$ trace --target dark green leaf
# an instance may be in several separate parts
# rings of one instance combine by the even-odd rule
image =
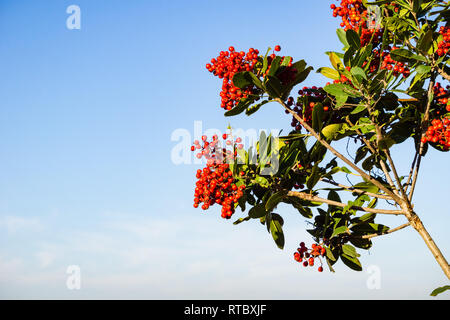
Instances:
[[[312,111],[312,125],[313,129],[317,132],[319,132],[322,130],[324,113],[324,108],[322,104],[321,103],[317,103],[314,107]]]
[[[266,90],[270,97],[273,98],[279,98],[281,97],[283,92],[283,88],[281,83],[279,79],[273,76],[267,75],[266,78],[265,84]]]
[[[360,262],[356,257],[352,257],[346,254],[342,253],[340,256],[340,257],[344,263],[346,265],[350,268],[356,271],[362,271],[362,267]]]
[[[226,114],[223,115],[228,116],[234,116],[239,114],[245,111],[255,100],[259,96],[252,95],[250,97],[244,98],[240,100],[239,104],[232,109],[224,113]]]
[[[282,228],[282,224],[280,220],[276,218],[275,214],[271,219],[270,224],[270,231],[275,242],[278,247],[278,248],[283,249],[284,247],[285,241],[284,234]]]
[[[361,41],[359,36],[357,32],[356,33],[353,29],[349,29],[346,33],[346,39],[350,47],[351,47],[356,50],[358,50],[361,46]]]
[[[267,212],[271,212],[283,199],[286,196],[287,192],[286,190],[281,190],[271,195],[269,199],[267,201],[265,205],[265,208]]]
[[[417,55],[406,49],[397,49],[391,51],[390,55],[393,60],[400,62],[413,62],[418,61],[423,62],[427,62],[426,58],[422,56]]]
[[[258,204],[254,206],[254,207],[249,210],[249,217],[254,219],[259,218],[260,218],[266,215],[266,213],[267,213],[263,204]]]

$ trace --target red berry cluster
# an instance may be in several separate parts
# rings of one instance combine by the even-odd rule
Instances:
[[[402,62],[398,62],[392,59],[390,54],[389,53],[391,50],[390,46],[389,48],[388,46],[387,51],[388,52],[383,52],[382,51],[381,56],[383,59],[381,66],[381,69],[393,70],[394,77],[400,74],[406,77],[410,75],[410,71],[406,64]],[[397,47],[393,47],[392,46],[392,50],[394,50],[398,49]]]
[[[361,18],[367,15],[367,11],[364,6],[361,0],[340,0],[340,7],[333,4],[329,7],[333,10],[333,16],[335,17],[339,16],[342,18],[341,27],[345,27],[346,30],[351,29],[358,29],[362,19]]]
[[[450,86],[445,87],[447,88],[442,87],[440,83],[436,83],[433,89],[434,91],[434,96],[436,100],[437,103],[445,106],[446,110],[446,111],[450,112],[450,102],[447,97],[447,96],[449,93]]]
[[[308,104],[304,106],[301,101],[297,102],[292,110],[295,112],[301,117],[302,117],[304,121],[310,125],[312,124],[312,112],[315,105],[319,102],[323,102],[327,96],[325,91],[321,88],[317,88],[316,86],[312,86],[311,88],[307,87],[303,87],[298,93],[300,97],[308,96]],[[295,130],[300,131],[302,126],[294,116],[292,119],[291,126],[295,128]],[[294,99],[290,96],[286,105],[290,107],[294,104]],[[324,105],[324,111],[329,111],[329,105]]]
[[[443,149],[444,151],[448,151],[450,148],[450,118],[444,118],[442,119],[436,119],[432,120],[432,124],[428,129],[425,134],[425,135],[422,139],[422,143],[430,142],[435,144],[439,144]]]
[[[232,46],[226,51],[221,51],[218,57],[211,59],[211,63],[206,64],[207,70],[222,79],[223,79],[222,90],[220,94],[221,98],[221,108],[228,110],[231,110],[234,106],[238,104],[241,99],[246,97],[254,92],[255,88],[253,87],[249,87],[243,90],[236,87],[232,82],[233,77],[236,73],[246,71],[253,71],[258,61],[258,57],[259,51],[251,47],[246,54],[244,51],[238,52]]]
[[[324,257],[326,253],[326,249],[322,246],[318,244],[312,244],[312,248],[310,250],[306,247],[304,242],[300,242],[300,246],[294,254],[294,260],[298,262],[303,264],[304,267],[310,266],[314,266],[316,257],[317,258],[319,258],[320,264],[321,264],[318,269],[319,273],[323,271],[322,262],[321,263],[320,257]],[[305,259],[305,261],[302,260]]]
[[[438,43],[438,48],[437,53],[439,56],[443,56],[447,54],[450,48],[450,27],[446,26],[441,26],[440,29],[439,33],[443,36],[443,40],[442,41]]]
[[[361,28],[361,45],[364,46],[371,42],[376,44],[381,42],[383,31],[379,28],[372,28],[368,23],[368,12],[364,6],[362,0],[340,0],[340,7],[333,4],[329,7],[333,10],[333,16],[335,17],[340,16],[342,19],[340,26],[344,28],[345,31],[352,29],[358,32]]]
[[[207,161],[206,167],[201,170],[197,170],[196,177],[197,179],[194,197],[194,207],[197,208],[201,205],[201,209],[205,210],[217,203],[222,206],[221,214],[222,218],[229,219],[235,213],[235,206],[243,195],[243,191],[246,187],[245,185],[237,186],[232,172],[229,167],[227,160],[234,159],[236,155],[236,151],[233,152],[221,146],[218,136],[214,134],[212,141],[208,142],[206,136],[202,136],[203,147],[199,141],[195,141],[191,149],[193,151],[201,149],[197,156],[198,158],[205,157]],[[226,140],[229,136],[224,133],[223,138],[227,145],[232,145],[233,149],[239,148],[243,148],[240,138],[236,138],[236,141]]]
[[[400,75],[407,77],[410,75],[410,71],[405,63],[394,61],[390,56],[391,47],[389,47],[383,51],[375,48],[381,43],[383,32],[382,28],[371,27],[367,10],[363,4],[363,0],[340,0],[340,7],[333,4],[330,6],[333,11],[333,16],[335,17],[339,16],[342,18],[341,27],[343,27],[345,31],[352,29],[360,33],[361,46],[365,46],[370,43],[372,43],[374,47],[374,55],[371,61],[369,70],[371,73],[378,71],[381,60],[381,69],[393,70],[394,77]],[[385,4],[385,10],[394,12],[398,12],[399,8],[395,2]],[[341,76],[341,79],[335,81],[335,83],[349,83],[350,81],[345,76]],[[391,49],[395,51],[395,47]],[[365,66],[367,62],[362,65]]]
[[[217,135],[212,136],[212,141],[208,142],[207,140],[207,136],[202,136],[203,145],[197,140],[194,141],[194,145],[190,147],[192,152],[198,150],[196,157],[200,159],[204,156],[206,158],[208,163],[220,163],[229,162],[234,160],[237,154],[236,148],[239,149],[243,149],[242,139],[238,137],[233,141],[232,139],[226,140],[228,137],[228,135],[224,133],[222,137],[226,145],[223,146],[233,146],[233,151],[222,147],[222,143]]]

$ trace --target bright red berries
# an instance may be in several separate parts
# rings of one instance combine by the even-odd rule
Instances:
[[[442,87],[440,83],[438,83],[440,82],[436,83],[433,89],[434,91],[434,96],[437,103],[437,104],[442,105],[445,109],[445,111],[450,112],[450,107],[449,100],[447,97],[449,93],[450,86],[446,86],[448,87],[446,89]]]
[[[303,262],[303,266],[305,267],[309,266],[313,267],[315,263],[315,259],[319,259],[320,263],[322,264],[320,257],[324,257],[326,253],[326,249],[322,246],[317,244],[312,244],[312,248],[310,250],[306,247],[304,242],[300,242],[300,246],[294,254],[294,260],[298,262]],[[319,273],[323,271],[323,267],[321,265],[318,269]],[[303,259],[307,259],[304,262]]]
[[[426,132],[422,139],[422,143],[431,142],[431,143],[440,145],[444,151],[450,151],[450,118],[444,118],[442,119],[436,119],[432,120],[431,125]]]
[[[376,52],[377,56],[377,59],[380,55],[383,59],[381,67],[381,69],[393,70],[393,75],[396,76],[400,74],[406,77],[410,75],[410,71],[406,64],[402,62],[398,62],[392,59],[389,53],[391,50],[388,46],[387,51],[383,52],[379,55],[377,50]],[[394,50],[399,49],[396,47],[392,47],[392,50]]]
[[[281,51],[281,46],[280,45],[276,45],[274,49],[274,50],[278,52]]]
[[[201,150],[197,155],[198,158],[206,157],[207,161],[207,166],[201,170],[197,170],[196,175],[197,179],[194,197],[194,208],[198,208],[201,203],[202,210],[207,210],[215,204],[222,205],[221,214],[222,218],[229,219],[234,214],[236,205],[241,197],[246,186],[242,184],[238,187],[227,162],[234,160],[236,156],[234,152],[225,148],[221,143],[216,135],[214,135],[212,141],[208,142],[206,136],[202,136],[203,145],[200,144],[198,140],[194,141],[194,146],[191,147],[191,150]],[[227,140],[228,144],[233,146],[233,151],[236,147],[236,142],[231,140]],[[229,136],[225,134],[223,136],[225,140]]]
[[[362,0],[340,0],[340,6],[331,5],[330,7],[333,11],[333,16],[335,17],[339,16],[342,18],[341,27],[343,27],[345,31],[351,29],[359,33],[360,36],[361,46],[365,46],[370,43],[374,46],[373,57],[370,62],[369,72],[377,72],[381,61],[381,69],[393,70],[393,75],[396,76],[401,75],[404,77],[408,77],[411,73],[408,67],[405,63],[394,61],[390,56],[391,47],[381,50],[376,48],[381,42],[383,34],[383,30],[372,21],[373,17],[369,16],[368,10],[364,5]],[[397,12],[399,7],[394,3],[386,3],[383,10]],[[341,76],[341,79],[335,81],[335,83],[351,83],[345,76]],[[369,62],[365,61],[363,67]],[[392,48],[393,50],[397,48]]]
[[[380,43],[382,36],[382,30],[375,25],[371,25],[372,21],[369,21],[368,12],[364,6],[362,0],[341,0],[339,8],[334,4],[329,7],[333,10],[333,17],[341,17],[342,21],[340,25],[345,31],[352,29],[358,32],[360,29],[361,39],[361,45],[364,46],[370,42],[377,44]]]
[[[251,87],[242,90],[236,87],[232,82],[234,74],[245,71],[253,71],[258,60],[259,51],[252,48],[246,53],[242,51],[238,53],[233,46],[230,46],[228,51],[221,51],[218,57],[211,59],[211,64],[207,63],[206,67],[208,71],[219,77],[221,79],[223,79],[222,90],[220,94],[221,98],[221,109],[230,110],[239,103],[240,100],[247,97],[248,95],[252,94],[255,88]]]
[[[447,54],[450,48],[450,27],[448,26],[441,26],[439,32],[443,38],[443,40],[438,43],[438,48],[436,52],[437,52],[438,56],[443,56]]]

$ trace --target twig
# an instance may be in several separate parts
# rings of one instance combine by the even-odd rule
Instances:
[[[398,231],[407,227],[411,224],[408,222],[398,227],[391,229],[388,230],[388,231],[380,233],[371,234],[358,237],[356,238],[365,239],[369,239],[380,236],[392,233]]]
[[[339,207],[345,207],[349,205],[341,202],[326,199],[303,192],[289,191],[287,195],[299,198],[304,200],[323,203]],[[394,210],[376,209],[364,207],[356,206],[352,206],[351,209],[372,213],[382,214],[397,215],[402,215],[405,213],[400,210]]]

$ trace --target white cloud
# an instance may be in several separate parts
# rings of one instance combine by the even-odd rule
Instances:
[[[37,298],[71,298],[80,296],[84,298],[157,299],[291,299],[340,298],[371,299],[395,297],[426,297],[419,294],[418,288],[426,284],[416,284],[415,290],[403,290],[399,284],[400,280],[383,280],[383,291],[369,291],[366,286],[367,274],[353,272],[338,264],[336,274],[325,272],[321,274],[309,268],[303,268],[293,261],[292,254],[300,240],[310,239],[302,225],[293,228],[289,216],[285,219],[286,247],[284,251],[278,249],[263,226],[254,221],[235,226],[215,216],[169,216],[165,219],[146,216],[124,216],[106,217],[103,222],[88,229],[62,230],[49,238],[38,235],[33,243],[32,252],[15,258],[0,259],[0,281],[5,289],[0,292],[2,297]],[[76,294],[65,287],[67,265],[77,264],[81,267],[82,289]],[[365,266],[379,262],[383,277],[389,278],[389,264],[365,255],[363,259]],[[430,275],[424,282],[437,278]]]

